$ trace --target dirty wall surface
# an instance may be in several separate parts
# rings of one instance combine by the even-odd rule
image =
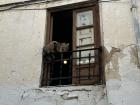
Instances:
[[[140,86],[140,72],[138,58],[138,52],[137,45],[139,44],[137,41],[136,32],[136,27],[135,26],[137,24],[138,26],[139,22],[137,21],[138,22],[135,24],[136,20],[133,16],[133,9],[137,9],[138,12],[134,15],[139,15],[140,13],[139,8],[140,8],[138,3],[137,8],[135,8],[134,4],[132,7],[132,2],[129,0],[118,0],[120,1],[112,2],[107,2],[101,3],[102,15],[102,31],[104,47],[105,67],[105,75],[106,83],[107,95],[109,104],[114,105],[139,105],[140,103],[139,96],[140,98],[140,90],[139,92]],[[139,21],[139,16],[137,18]]]
[[[33,8],[44,8],[47,6],[45,5],[42,6],[38,5],[34,5],[32,6],[28,6],[19,8],[15,10],[6,11],[0,12],[0,65],[0,105],[56,105],[107,105],[107,102],[104,87],[102,86],[79,86],[56,87],[49,87],[39,88],[40,79],[41,73],[42,67],[41,69],[42,61],[42,49],[44,44],[44,40],[46,31],[46,18],[47,14],[46,10],[42,9],[43,10],[30,10]],[[59,3],[64,5],[68,3],[68,2],[62,3],[64,2],[59,2]],[[48,5],[52,7],[52,4]],[[73,2],[75,1],[71,1],[69,3]]]
[[[105,77],[106,87],[102,86],[84,86],[74,87],[76,86],[68,87],[59,87],[39,88],[40,78],[41,73],[42,55],[42,50],[44,42],[45,31],[46,17],[46,10],[28,10],[10,11],[0,12],[0,65],[0,105],[45,105],[43,104],[52,105],[107,105],[109,102],[109,105],[140,105],[140,99],[139,101],[140,93],[139,91],[140,87],[140,71],[138,63],[137,43],[134,26],[134,22],[132,12],[132,5],[130,0],[118,0],[120,1],[102,2],[99,3],[100,9],[100,17],[101,35],[104,55],[105,73]],[[66,0],[48,4],[48,7],[51,7],[61,5],[65,5],[70,3],[77,2],[72,0],[65,1]],[[140,6],[138,0],[137,10],[138,14],[137,15],[139,23],[140,17]],[[5,2],[1,1],[0,3]]]

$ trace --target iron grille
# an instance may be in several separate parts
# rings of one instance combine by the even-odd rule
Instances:
[[[46,65],[47,69],[47,73],[45,81],[46,82],[45,84],[49,86],[58,85],[69,85],[74,84],[72,85],[87,84],[99,84],[101,81],[101,61],[100,63],[101,48],[94,48],[90,49],[87,49],[71,51],[63,52],[56,53],[44,54],[43,61],[44,59],[44,64]],[[82,83],[82,81],[91,81],[96,79],[94,78],[99,78],[95,81],[90,83]],[[85,70],[83,73],[83,74],[81,74],[83,70]],[[96,71],[98,73],[95,73],[95,69]],[[83,75],[84,73],[86,75]],[[76,82],[73,82],[74,81]]]

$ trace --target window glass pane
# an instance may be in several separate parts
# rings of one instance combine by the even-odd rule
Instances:
[[[90,61],[90,63],[94,63],[95,62],[95,58],[93,57],[95,53],[94,50],[84,50],[86,51],[81,51],[81,57],[79,61],[79,59],[77,59],[77,63],[78,65],[80,61],[80,64],[88,64]],[[89,46],[87,47],[81,47],[76,50],[90,49],[94,48],[94,46]],[[79,52],[77,52],[77,58],[79,58],[80,56]],[[85,58],[82,58],[83,57]],[[89,58],[90,57],[92,58]]]
[[[87,29],[77,30],[77,39],[76,43],[77,41],[77,46],[80,46],[89,44],[93,44],[94,42],[94,29],[93,28],[89,28]]]
[[[93,23],[93,14],[92,10],[87,10],[89,11],[84,11],[77,13],[77,27],[85,26],[90,25],[94,24]]]

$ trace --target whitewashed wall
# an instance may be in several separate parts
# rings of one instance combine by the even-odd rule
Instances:
[[[131,0],[120,0],[118,1],[106,2],[102,2],[100,6],[102,11],[101,13],[102,17],[102,32],[104,45],[105,59],[105,71],[106,85],[108,101],[110,105],[140,105],[140,99],[139,101],[140,93],[140,70],[138,66],[138,59],[137,51],[136,47],[138,43],[136,43],[136,38],[134,26],[134,22],[132,12],[132,7]],[[140,5],[136,8],[139,9]],[[140,13],[139,11],[137,15],[139,15]]]
[[[44,42],[45,33],[46,15],[46,10],[12,10],[10,11],[0,12],[0,65],[0,105],[92,105],[107,105],[106,95],[105,94],[104,87],[102,86],[80,86],[59,87],[39,88],[40,79],[41,73],[42,53],[42,49]],[[40,8],[40,5],[36,5],[35,6],[31,6],[28,8]],[[65,4],[69,4],[72,2],[59,2],[59,3],[65,5]],[[29,7],[23,7],[19,9],[26,9]],[[48,6],[52,6],[51,2]],[[47,6],[43,5],[43,8]]]
[[[40,77],[41,73],[42,53],[42,49],[44,41],[45,32],[46,14],[46,10],[19,10],[0,12],[0,105],[58,105],[108,105],[107,101],[108,99],[109,105],[140,105],[140,99],[139,101],[140,93],[139,91],[140,87],[140,70],[138,66],[136,43],[136,39],[134,25],[133,21],[131,8],[132,6],[130,0],[119,0],[121,1],[101,2],[100,3],[101,31],[102,41],[104,48],[105,66],[106,91],[102,86],[95,86],[63,87],[59,87],[39,88]],[[69,4],[74,2],[85,1],[83,0],[65,0],[47,4],[49,8],[50,7]],[[138,15],[138,19],[140,20],[140,7],[139,3],[137,7]],[[9,3],[10,0],[1,0],[0,3]],[[34,6],[35,9],[40,6]],[[107,89],[107,100],[105,90],[106,92]]]
[[[137,1],[137,3],[138,15],[139,21],[140,23],[140,1],[139,0],[135,0]]]
[[[0,77],[0,84],[3,85],[23,85],[38,86],[39,82],[42,58],[41,53],[42,55],[42,48],[44,40],[45,30],[46,11],[15,11],[17,10],[13,11],[0,12],[0,40],[1,38],[0,45],[0,65],[1,63],[0,70],[1,70]]]

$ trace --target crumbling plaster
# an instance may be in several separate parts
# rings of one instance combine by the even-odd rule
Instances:
[[[140,96],[140,92],[138,91],[140,87],[140,70],[138,66],[138,57],[136,51],[136,46],[134,45],[130,45],[128,46],[124,46],[126,47],[119,48],[119,52],[117,51],[113,54],[110,60],[106,65],[105,71],[106,79],[106,86],[108,99],[110,104],[113,105],[139,105],[140,103],[138,96],[139,98]],[[113,47],[110,53],[112,52],[114,48]],[[117,63],[113,63],[116,62],[117,60]],[[117,69],[116,67],[117,64]]]
[[[34,90],[28,90],[23,93],[21,98],[21,102],[20,105],[28,105],[27,102],[32,103],[34,105],[40,105],[39,103],[47,102],[48,104],[49,105],[86,105],[101,105],[99,104],[103,105],[106,104],[105,96],[102,86],[82,86],[78,87],[60,87],[50,88],[44,89],[46,88]],[[35,101],[38,100],[37,102]],[[34,103],[31,102],[33,101]],[[22,102],[23,100],[23,104]],[[35,94],[32,94],[33,93]],[[104,102],[101,102],[102,101]]]
[[[40,78],[41,74],[42,56],[42,50],[44,43],[45,30],[46,20],[46,11],[45,9],[37,10],[31,10],[32,7],[35,8],[40,8],[40,5],[35,5],[27,7],[17,8],[14,10],[0,12],[0,40],[1,38],[0,45],[0,65],[1,63],[0,70],[0,105],[56,105],[107,105],[107,101],[105,93],[104,88],[103,86],[77,86],[57,87],[49,87],[39,88]],[[47,6],[43,4],[44,8]],[[18,9],[23,9],[21,10],[16,10]],[[26,9],[30,9],[30,10],[26,10]]]
[[[8,87],[0,86],[0,94],[1,92],[0,99],[0,105],[108,105],[107,102],[105,94],[103,87],[104,86],[75,86],[61,87],[57,87],[39,88],[28,88],[28,90],[26,86],[26,88],[20,87],[17,88],[13,87]]]
[[[140,103],[139,96],[140,98],[140,91],[139,93],[140,85],[140,73],[138,57],[138,52],[136,39],[134,26],[133,23],[132,10],[131,12],[132,6],[131,1],[129,0],[118,0],[120,1],[105,2],[100,5],[102,17],[102,30],[104,45],[104,50],[105,76],[107,93],[108,101],[110,105],[139,105]]]
[[[1,38],[0,45],[0,73],[0,105],[45,105],[43,104],[52,105],[107,105],[107,100],[108,99],[109,105],[140,105],[140,99],[139,101],[140,93],[139,91],[140,87],[140,72],[138,64],[137,56],[136,41],[133,26],[133,22],[131,10],[131,4],[130,0],[112,1],[110,2],[100,2],[101,30],[103,49],[105,60],[105,74],[107,95],[107,99],[106,98],[105,91],[103,86],[62,87],[38,88],[40,79],[41,72],[42,54],[42,49],[44,41],[45,30],[46,16],[46,10],[32,10],[10,11],[0,12],[0,40]],[[70,2],[65,1],[65,2],[58,1],[53,4],[47,4],[51,7],[56,6],[58,2],[63,5],[74,2],[73,0],[69,1]],[[138,5],[138,17],[140,13],[139,4]],[[48,6],[46,4],[43,8]],[[35,5],[34,8],[38,8]],[[29,7],[32,8],[32,6]]]

